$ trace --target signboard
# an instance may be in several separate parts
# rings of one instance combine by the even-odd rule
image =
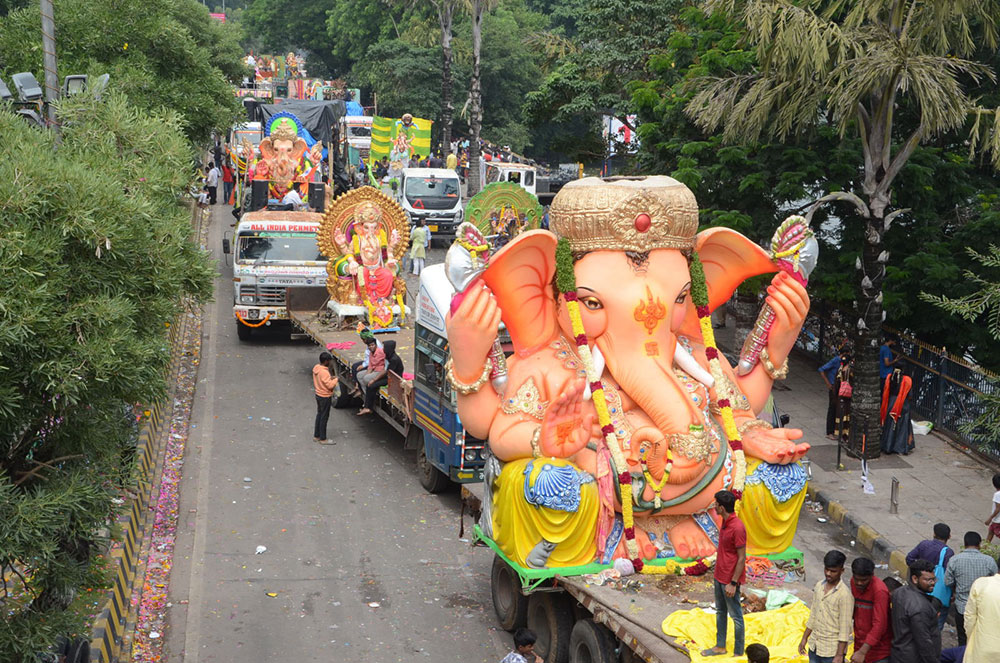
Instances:
[[[224,13],[210,13],[210,17],[220,21],[220,22],[225,23],[226,21],[226,14]]]

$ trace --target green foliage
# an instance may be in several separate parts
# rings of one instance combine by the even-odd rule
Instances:
[[[663,51],[673,30],[677,11],[683,4],[681,0],[579,0],[565,4],[574,8],[577,18],[575,28],[562,28],[569,34],[575,34],[572,40],[576,48],[558,60],[537,89],[525,97],[524,112],[536,124],[550,121],[568,123],[582,120],[591,133],[599,135],[599,123],[602,115],[613,115],[622,119],[632,111],[631,96],[626,88],[629,81],[649,78],[648,65]]]
[[[241,109],[230,85],[244,74],[236,29],[209,18],[207,9],[196,0],[55,0],[54,18],[56,25],[58,66],[61,77],[68,73],[111,74],[110,88],[126,94],[132,105],[147,110],[168,109],[180,114],[187,137],[194,143],[206,143],[212,131],[229,126]],[[0,22],[0,61],[5,74],[31,70],[42,81],[41,29],[38,2],[11,13]]]
[[[384,116],[397,117],[408,112],[418,117],[436,118],[440,109],[441,48],[415,46],[399,40],[374,43],[368,50],[366,58],[356,64],[352,72],[351,81],[371,89],[378,95],[379,113]]]
[[[73,597],[104,582],[98,553],[105,541],[100,533],[114,516],[110,497],[125,484],[133,465],[136,436],[133,404],[151,402],[166,393],[167,326],[180,310],[184,296],[201,302],[211,296],[212,267],[205,254],[190,241],[190,209],[182,203],[190,180],[190,154],[178,112],[150,113],[136,109],[119,93],[109,93],[101,103],[86,95],[63,101],[58,108],[63,140],[57,150],[52,132],[38,131],[8,111],[0,111],[0,196],[6,202],[0,209],[0,456],[0,576],[24,575],[28,586],[15,582],[0,599],[6,618],[0,626],[0,661],[26,661],[50,644],[55,633],[81,633],[94,606]]]

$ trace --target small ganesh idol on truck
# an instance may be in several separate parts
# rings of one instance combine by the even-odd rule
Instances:
[[[788,357],[810,305],[796,257],[769,252],[732,230],[716,227],[698,233],[698,206],[690,189],[667,176],[641,178],[583,179],[567,184],[555,197],[549,212],[551,231],[533,230],[520,234],[491,258],[481,277],[465,289],[447,322],[452,361],[446,374],[457,395],[459,415],[467,433],[486,440],[497,461],[484,486],[491,516],[482,529],[510,561],[526,569],[554,569],[629,559],[637,572],[654,559],[707,557],[714,552],[720,522],[712,509],[715,492],[726,488],[743,497],[739,512],[749,533],[748,553],[767,555],[790,547],[805,491],[805,473],[798,461],[810,449],[799,430],[772,427],[755,416],[768,401],[773,381],[785,377]],[[709,316],[748,277],[777,271],[767,295],[768,325],[752,355],[753,366],[737,375],[716,345]],[[500,394],[491,382],[491,350],[502,319],[515,350],[507,359],[507,382]],[[812,237],[802,220],[782,237]]]

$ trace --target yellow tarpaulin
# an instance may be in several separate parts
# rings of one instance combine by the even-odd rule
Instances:
[[[777,609],[745,615],[745,644],[760,643],[768,647],[771,663],[807,663],[807,657],[798,655],[798,646],[810,613],[808,607],[800,601]],[[666,635],[676,637],[678,642],[686,647],[693,663],[745,663],[746,657],[724,656],[702,657],[700,651],[716,646],[716,615],[707,613],[699,608],[674,612],[663,621],[662,629]],[[727,630],[727,650],[732,654],[734,643],[733,625],[730,618]]]

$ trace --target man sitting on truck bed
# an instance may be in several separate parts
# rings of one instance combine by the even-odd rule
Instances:
[[[396,352],[396,340],[388,340],[383,344],[384,359],[381,370],[368,372],[365,376],[365,384],[364,405],[357,415],[362,415],[371,413],[380,388],[388,384],[388,372],[391,371],[402,377],[404,369],[403,361]],[[373,350],[371,363],[375,362],[379,352]],[[369,344],[370,350],[373,344]],[[361,375],[358,380],[361,382]]]

